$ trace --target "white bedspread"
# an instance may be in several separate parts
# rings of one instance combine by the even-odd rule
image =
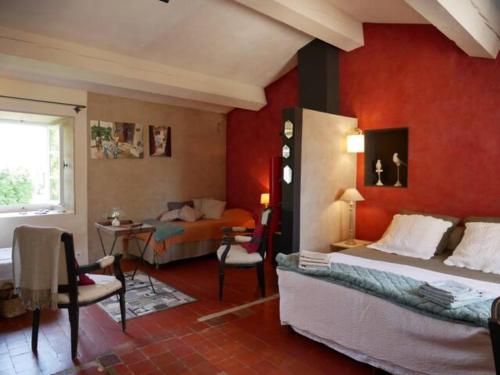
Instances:
[[[396,374],[494,374],[494,365],[489,333],[485,328],[477,327],[440,320],[409,310],[377,297],[352,289],[290,271],[278,270],[280,295],[280,316],[282,324],[289,324],[298,332],[323,343],[353,358]],[[367,259],[335,252],[330,259],[334,261],[397,273],[425,281],[453,279],[490,292],[500,294],[500,286],[496,284],[453,276],[409,266]]]

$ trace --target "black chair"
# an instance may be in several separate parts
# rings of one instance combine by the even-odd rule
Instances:
[[[492,304],[491,313],[491,317],[489,321],[489,327],[493,353],[494,357],[495,366],[497,375],[500,375],[500,297],[496,298]]]
[[[225,267],[248,268],[256,268],[261,297],[265,297],[265,281],[264,262],[267,250],[269,234],[269,225],[271,221],[272,211],[271,207],[263,210],[260,219],[260,223],[263,228],[262,236],[258,237],[253,235],[237,235],[244,233],[249,234],[255,230],[253,228],[235,227],[223,227],[224,235],[221,245],[217,251],[217,255],[219,260],[219,300],[222,300],[225,274]],[[246,249],[240,245],[245,242],[254,242],[257,248],[257,252],[248,253]]]
[[[101,259],[95,263],[84,266],[78,266],[75,259],[73,238],[72,234],[67,233],[63,233],[61,239],[64,245],[64,252],[61,252],[60,256],[65,256],[65,262],[60,262],[58,294],[58,308],[64,308],[68,309],[71,332],[71,351],[72,359],[76,359],[77,355],[79,316],[79,308],[99,302],[112,296],[117,295],[119,299],[121,313],[122,329],[124,332],[126,327],[125,304],[125,279],[120,267],[120,261],[121,255],[107,256]],[[106,268],[113,265],[114,276],[94,275],[88,275],[97,283],[94,285],[78,286],[77,276],[83,274]],[[33,312],[32,335],[32,351],[37,354],[38,334],[41,310],[36,308]]]

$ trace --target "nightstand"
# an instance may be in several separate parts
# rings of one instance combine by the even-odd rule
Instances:
[[[342,241],[332,244],[330,244],[330,251],[333,252],[340,251],[353,248],[362,247],[366,246],[374,242],[370,241],[360,240],[355,239],[356,243],[354,244],[346,244],[346,241]]]

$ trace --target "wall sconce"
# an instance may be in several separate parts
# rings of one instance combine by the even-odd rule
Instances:
[[[270,194],[268,193],[262,193],[260,199],[260,203],[264,205],[267,208],[270,202]]]
[[[365,138],[363,133],[361,129],[357,128],[355,129],[354,129],[353,133],[347,136],[347,152],[352,153],[363,153],[365,149]]]

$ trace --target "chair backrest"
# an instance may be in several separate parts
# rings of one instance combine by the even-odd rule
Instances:
[[[63,232],[60,235],[61,241],[61,247],[59,257],[59,262],[57,271],[59,287],[67,288],[73,281],[77,285],[76,263],[74,251],[73,237],[71,233]],[[49,227],[43,227],[21,226],[19,229],[19,233],[23,233],[29,237],[27,238],[38,239],[46,235],[50,231],[58,230],[61,233],[60,229]],[[34,255],[30,242],[22,241],[17,240],[21,257],[23,253],[29,254],[30,259]],[[41,247],[38,250],[44,253],[38,252],[39,256],[43,256],[54,249],[49,246],[47,248]]]
[[[78,291],[77,269],[77,265],[74,250],[74,243],[72,234],[66,232],[62,234],[61,239],[64,245],[64,251],[60,253],[59,272],[59,292],[64,293],[69,293],[70,301],[73,299],[77,299]]]
[[[263,233],[259,244],[258,251],[263,258],[265,258],[268,246],[269,230],[271,221],[272,213],[272,209],[273,208],[269,207],[263,210],[260,218],[260,224],[262,225],[263,229]]]

